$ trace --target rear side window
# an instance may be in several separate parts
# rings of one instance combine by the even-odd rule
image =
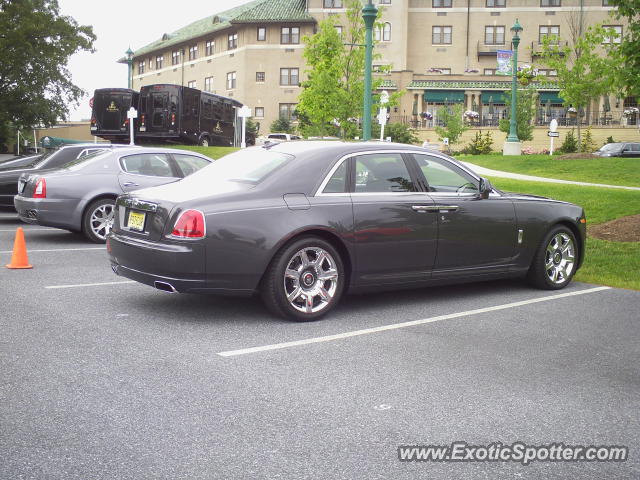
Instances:
[[[355,193],[374,193],[407,192],[415,191],[415,187],[409,173],[401,154],[371,154],[356,157],[355,188]]]
[[[141,175],[164,177],[174,177],[168,156],[164,154],[137,154],[121,158],[120,161],[120,165],[125,172]]]
[[[346,193],[347,162],[348,161],[343,161],[342,163],[336,170],[331,177],[322,192],[326,194],[337,193]]]
[[[195,172],[208,165],[210,162],[200,157],[182,154],[173,154],[174,158],[180,169],[185,177]]]
[[[630,150],[633,151],[637,152],[640,151],[640,143],[633,143],[631,144],[630,145]]]

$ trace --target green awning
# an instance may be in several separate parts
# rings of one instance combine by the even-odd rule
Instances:
[[[428,103],[443,103],[446,101],[452,103],[464,103],[464,91],[446,90],[429,90],[424,92],[424,101]]]
[[[559,98],[558,92],[540,92],[539,95],[539,100],[541,104],[545,104],[549,102],[552,104],[563,104],[564,100],[560,97]]]
[[[489,92],[481,92],[481,100],[482,104],[489,104],[491,97],[494,104],[504,104],[505,102],[504,95],[506,94],[502,91],[493,91]]]

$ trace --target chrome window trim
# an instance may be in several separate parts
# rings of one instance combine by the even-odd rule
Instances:
[[[363,155],[380,153],[383,154],[416,154],[427,155],[435,157],[445,161],[459,168],[479,182],[481,178],[464,166],[453,163],[449,158],[436,152],[414,149],[400,150],[368,150],[347,154],[340,158],[325,177],[321,184],[316,190],[313,196],[329,196],[338,195],[335,193],[323,193],[324,189],[332,176],[342,163],[352,157]],[[361,195],[371,193],[377,195],[389,195],[424,193],[439,193],[437,192],[382,192],[378,193],[374,192],[353,192],[352,195]],[[461,195],[454,193],[455,197]],[[473,196],[478,194],[469,194]],[[339,194],[344,196],[344,193]]]

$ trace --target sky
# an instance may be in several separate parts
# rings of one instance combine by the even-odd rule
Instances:
[[[89,93],[81,100],[79,106],[70,108],[69,120],[89,119],[91,114],[89,103],[95,89],[113,87],[127,88],[127,65],[117,63],[118,59],[125,56],[125,51],[130,47],[134,51],[160,38],[163,34],[172,32],[197,20],[251,1],[249,0],[184,0],[180,2],[169,2],[165,0],[110,0],[106,2],[98,2],[87,0],[59,0],[60,14],[73,17],[80,25],[91,25],[97,38],[94,43],[95,53],[81,52],[71,57],[68,64],[73,83]]]

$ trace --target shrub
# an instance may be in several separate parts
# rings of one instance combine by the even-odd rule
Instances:
[[[410,144],[416,144],[419,140],[415,134],[415,132],[408,124],[396,122],[398,123],[390,123],[385,126],[384,137],[391,137],[391,142]],[[372,139],[379,139],[380,133],[380,125],[375,122],[372,126]]]
[[[618,143],[612,138],[614,137],[610,136],[606,139],[605,144],[614,143]]]
[[[596,145],[593,138],[590,125],[583,134],[581,144],[581,151],[584,152],[590,153],[596,150]]]
[[[272,122],[270,126],[270,131],[280,133],[294,133],[294,128],[290,121],[285,117],[281,117]]]
[[[522,148],[521,153],[523,155],[531,155],[535,154],[533,147],[529,146]]]
[[[469,128],[464,124],[463,117],[463,109],[462,105],[458,104],[451,108],[451,110],[447,107],[440,108],[437,112],[437,119],[443,122],[444,127],[436,126],[435,131],[441,141],[447,137],[449,140],[449,146],[457,143],[460,137]]]
[[[566,134],[563,142],[561,146],[558,150],[558,153],[574,153],[578,151],[578,141],[576,137],[573,129]]]
[[[491,153],[491,149],[493,142],[492,136],[490,132],[486,132],[483,136],[482,131],[477,131],[474,137],[464,150],[466,154],[477,155],[487,154]]]

